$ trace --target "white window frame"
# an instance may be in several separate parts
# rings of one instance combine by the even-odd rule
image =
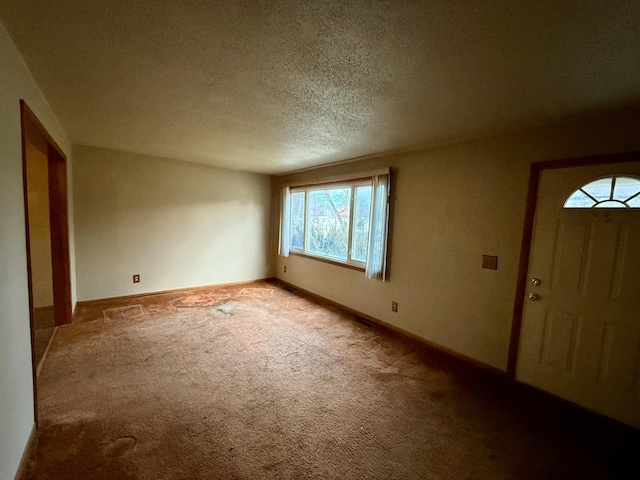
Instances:
[[[323,183],[304,186],[291,187],[290,192],[293,194],[299,192],[305,192],[304,205],[303,232],[303,248],[296,248],[290,245],[290,253],[293,254],[315,258],[327,262],[350,267],[364,271],[366,267],[366,261],[359,261],[352,258],[352,247],[354,224],[355,194],[357,187],[364,186],[372,186],[372,178]],[[350,197],[349,216],[348,235],[347,260],[331,256],[319,254],[308,250],[307,228],[309,224],[309,213],[310,207],[309,196],[309,192],[321,190],[333,189],[350,188]]]
[[[366,172],[355,175],[341,175],[318,179],[308,182],[288,183],[286,180],[280,184],[280,214],[278,256],[289,257],[290,253],[303,256],[331,264],[364,271],[366,278],[373,280],[387,281],[387,266],[389,238],[391,175],[391,169],[387,167]],[[348,259],[344,260],[326,255],[320,255],[298,248],[291,248],[291,191],[311,191],[315,188],[323,189],[346,184],[355,188],[360,184],[372,187],[369,221],[369,231],[366,263],[352,259],[352,239],[348,245]],[[350,215],[349,236],[353,237],[353,206]],[[305,235],[308,224],[307,205],[307,197],[305,192]],[[353,192],[351,198],[355,200]]]

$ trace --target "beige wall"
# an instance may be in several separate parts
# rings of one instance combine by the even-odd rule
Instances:
[[[32,282],[33,303],[36,308],[40,307],[53,306],[53,292],[50,224],[47,143],[42,136],[30,135],[26,144],[28,199],[29,221],[29,230]]]
[[[277,277],[422,337],[432,342],[500,369],[506,366],[530,161],[640,150],[640,113],[628,110],[615,115],[607,115],[547,128],[534,129],[412,153],[398,154],[278,177],[275,182],[300,181],[387,166],[394,168],[395,180],[392,193],[394,214],[391,232],[390,277],[387,283],[367,280],[363,273],[297,256],[276,257],[276,273]],[[481,269],[482,254],[499,256],[498,271]],[[399,313],[391,313],[391,300],[399,302]],[[274,214],[273,225],[277,228],[277,218]]]
[[[272,276],[268,243],[270,236],[271,180],[269,176],[232,171],[213,167],[90,147],[74,146],[74,187],[77,254],[78,296],[80,300],[87,300],[196,286],[251,280]],[[132,274],[141,274],[141,284],[132,284]]]
[[[0,409],[0,480],[13,480],[34,422],[31,352],[29,324],[29,313],[22,166],[20,110],[19,99],[24,99],[68,156],[71,152],[70,143],[1,23],[0,24],[0,122],[0,306]]]

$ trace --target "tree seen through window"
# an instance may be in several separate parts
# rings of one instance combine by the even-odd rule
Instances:
[[[368,251],[372,193],[372,186],[368,180],[350,184],[320,187],[307,187],[292,191],[290,195],[290,248],[308,254],[356,264],[366,264]]]

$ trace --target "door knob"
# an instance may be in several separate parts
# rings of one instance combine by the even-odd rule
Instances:
[[[535,301],[539,299],[539,296],[534,293],[529,293],[528,297],[531,301]]]
[[[535,278],[531,278],[531,284],[535,286],[539,286],[541,283],[540,279],[533,277]]]

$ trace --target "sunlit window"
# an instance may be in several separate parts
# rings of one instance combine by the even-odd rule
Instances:
[[[612,176],[592,181],[572,193],[565,202],[563,208],[572,209],[603,208],[640,208],[640,179],[622,176]]]
[[[371,172],[355,179],[302,186],[284,186],[280,187],[281,203],[278,255],[286,258],[291,254],[307,256],[338,264],[363,269],[367,279],[386,280],[389,215],[390,170],[382,169],[376,173]]]
[[[370,180],[365,182],[356,182],[344,185],[331,185],[292,189],[291,194],[291,207],[290,244],[291,250],[312,255],[354,264],[366,263],[369,238],[369,224],[371,212],[372,189]]]

